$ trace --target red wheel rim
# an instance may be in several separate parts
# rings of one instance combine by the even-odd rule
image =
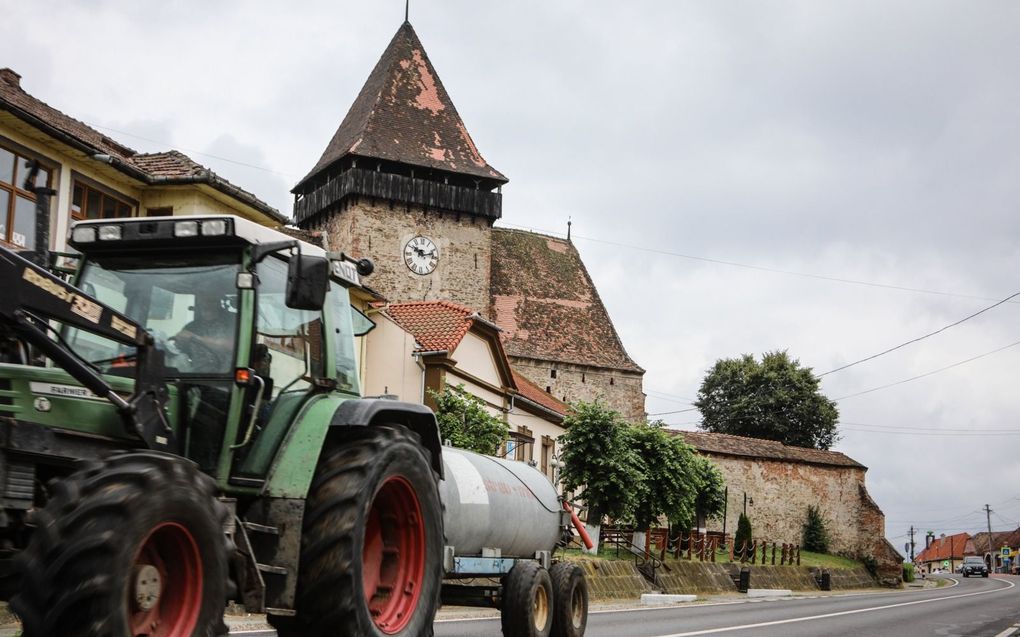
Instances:
[[[373,621],[378,629],[385,634],[396,634],[408,625],[418,604],[425,572],[425,532],[422,520],[420,503],[411,484],[404,477],[391,477],[383,483],[373,500],[366,524],[363,551],[363,586],[367,605]]]
[[[166,522],[152,530],[142,544],[133,562],[127,593],[126,592],[131,637],[189,637],[197,624],[201,608],[203,585],[202,561],[197,543],[188,529],[178,523]]]

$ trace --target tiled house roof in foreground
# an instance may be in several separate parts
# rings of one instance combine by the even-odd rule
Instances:
[[[515,370],[511,370],[514,382],[517,386],[517,392],[525,398],[561,416],[565,416],[569,410],[569,406],[565,403],[557,399],[526,378]]]
[[[703,453],[822,465],[867,468],[840,452],[811,449],[785,445],[775,441],[707,432],[675,431],[674,434],[681,436],[686,443]]]
[[[915,561],[922,562],[939,561],[962,557],[970,537],[969,533],[959,533],[954,535],[937,538],[925,549],[915,557]]]
[[[349,111],[319,160],[309,173],[294,189],[299,190],[305,182],[343,157],[350,155],[387,160],[505,182],[506,178],[481,156],[410,23],[405,22],[399,29],[377,63]]]
[[[569,241],[531,232],[494,228],[492,233],[491,316],[504,333],[504,345],[509,356],[564,362],[640,373],[644,371],[627,354],[577,250]]]
[[[178,151],[143,154],[119,143],[84,123],[69,116],[25,92],[20,84],[21,76],[9,68],[2,68],[0,72],[0,111],[5,111],[88,155],[101,154],[109,155],[111,166],[148,185],[168,185],[205,184],[281,222],[288,220],[275,209],[249,192],[238,187]]]
[[[396,323],[415,338],[419,346],[415,351],[424,352],[453,352],[468,332],[472,324],[478,317],[477,313],[469,308],[447,301],[425,301],[390,304],[385,311]]]

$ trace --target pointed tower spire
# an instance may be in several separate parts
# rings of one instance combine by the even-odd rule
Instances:
[[[492,221],[501,215],[498,193],[492,192],[508,180],[481,156],[410,23],[405,20],[392,39],[321,157],[309,173],[293,190],[298,198],[295,204],[295,218],[300,222],[336,205],[346,195],[365,195],[489,217]],[[407,196],[395,196],[391,193],[357,192],[354,182],[365,183],[364,179],[350,178],[348,186],[323,191],[326,185],[351,170],[387,173],[394,176],[390,186]],[[433,195],[439,185],[475,192],[477,197],[451,192],[440,202]],[[482,195],[490,195],[493,201],[478,208],[476,200],[485,199]],[[399,182],[398,176],[416,182],[431,182],[429,186]],[[422,195],[422,187],[433,192]]]

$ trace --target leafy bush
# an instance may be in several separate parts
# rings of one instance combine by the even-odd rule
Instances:
[[[752,529],[750,521],[746,514],[741,513],[738,522],[736,534],[734,540],[735,554],[740,556],[741,561],[751,555]]]
[[[802,528],[802,548],[808,551],[820,553],[827,553],[828,551],[830,540],[826,523],[818,507],[810,504],[808,508],[806,521]]]
[[[908,583],[913,582],[915,579],[914,565],[911,563],[903,563],[903,582]]]
[[[508,436],[508,426],[504,421],[488,412],[483,402],[465,391],[463,385],[453,387],[446,385],[441,393],[430,390],[429,393],[437,405],[435,412],[439,426],[441,438],[445,443],[448,439],[453,446],[488,455],[494,455]]]

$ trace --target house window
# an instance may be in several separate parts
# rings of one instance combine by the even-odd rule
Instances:
[[[555,442],[550,436],[542,436],[541,463],[541,470],[543,474],[547,475],[550,479],[554,478],[552,463]]]
[[[73,184],[73,192],[71,212],[72,219],[76,220],[91,219],[122,218],[134,216],[135,208],[127,199],[123,197],[76,179]]]
[[[13,245],[19,248],[30,248],[34,246],[36,217],[35,212],[36,198],[34,194],[23,189],[25,179],[29,173],[25,165],[28,160],[26,155],[0,145],[0,242]],[[51,171],[41,166],[34,186],[50,187]]]

